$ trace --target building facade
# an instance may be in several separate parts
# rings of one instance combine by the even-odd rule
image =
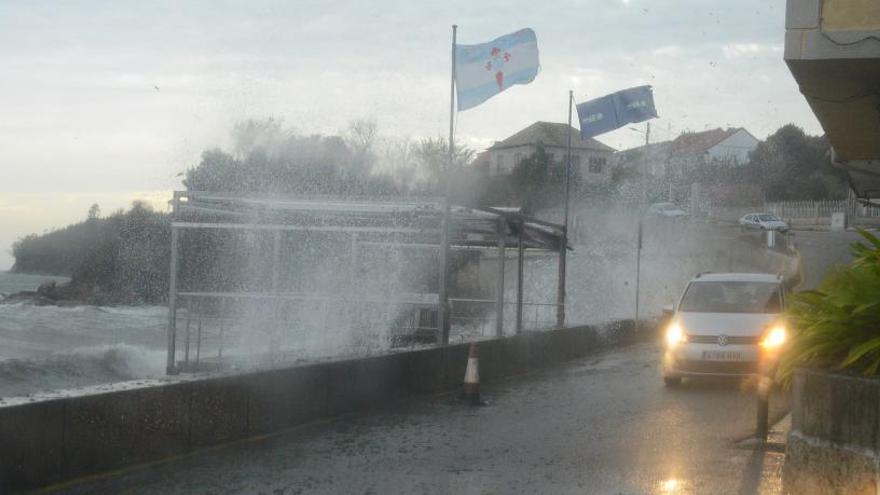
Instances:
[[[707,131],[683,133],[669,144],[668,172],[680,177],[684,177],[707,165],[737,166],[747,164],[749,160],[749,154],[757,147],[759,140],[743,128],[732,128],[724,129],[719,128]]]
[[[572,144],[572,175],[588,183],[605,183],[611,180],[611,159],[614,149],[594,139],[582,139],[578,130],[566,124],[543,122],[537,122],[501,141],[497,142],[479,155],[475,161],[475,166],[481,167],[491,176],[510,175],[518,164],[535,153],[539,145],[543,147],[553,163],[564,164],[567,157],[567,146],[570,135]]]

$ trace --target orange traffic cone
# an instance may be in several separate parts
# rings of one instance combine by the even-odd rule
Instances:
[[[479,345],[473,342],[470,346],[463,388],[460,399],[469,401],[472,405],[478,405],[482,404],[480,399],[479,384]]]

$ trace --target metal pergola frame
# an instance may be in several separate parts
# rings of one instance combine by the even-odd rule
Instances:
[[[283,293],[278,291],[278,270],[273,268],[272,293],[213,292],[209,291],[178,291],[178,275],[180,260],[180,237],[183,230],[215,230],[274,231],[273,266],[278,266],[282,232],[333,232],[350,236],[352,267],[357,265],[359,245],[392,245],[404,249],[441,249],[440,235],[443,217],[443,206],[440,200],[428,199],[410,200],[364,199],[346,200],[323,196],[251,196],[239,194],[184,191],[175,191],[171,203],[171,255],[170,259],[167,374],[179,373],[176,359],[178,298],[193,296],[270,299],[320,299],[326,296]],[[506,249],[517,248],[516,332],[521,332],[523,327],[523,286],[524,254],[527,249],[548,251],[558,253],[560,272],[565,269],[565,229],[563,225],[531,218],[518,212],[492,208],[470,208],[454,206],[449,211],[449,248],[457,250],[495,250],[498,258],[495,306],[495,336],[503,337],[504,279]],[[438,305],[439,299],[433,294],[399,294],[402,304],[424,304],[427,299]],[[437,328],[437,345],[449,344],[448,324],[446,329]],[[556,304],[544,303],[559,308],[564,304],[564,295],[558,292]],[[394,234],[396,243],[384,242],[382,238]],[[440,270],[448,271],[447,265]]]

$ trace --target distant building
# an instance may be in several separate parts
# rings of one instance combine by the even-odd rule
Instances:
[[[743,165],[749,163],[749,153],[755,149],[759,140],[743,128],[733,128],[723,129],[719,128],[701,132],[686,132],[671,141],[653,143],[617,152],[614,156],[614,166],[627,170],[636,171],[644,175],[659,177],[666,176],[668,172],[681,178],[707,164],[720,164],[734,166]]]
[[[495,143],[484,152],[479,154],[473,165],[485,168],[490,176],[510,175],[518,163],[534,154],[539,144],[543,145],[545,151],[555,163],[564,163],[566,159],[569,134],[572,141],[572,175],[590,183],[599,183],[611,181],[611,159],[614,149],[594,139],[581,139],[580,132],[575,128],[562,123],[537,122],[501,141]]]
[[[659,177],[665,175],[667,165],[669,158],[669,149],[672,141],[663,141],[621,151],[614,154],[613,166],[629,172],[632,171],[645,175]]]
[[[668,172],[682,177],[708,164],[713,164],[734,166],[747,164],[749,160],[749,154],[757,147],[759,140],[743,128],[732,128],[724,129],[718,128],[709,131],[683,133],[669,144],[668,155]]]

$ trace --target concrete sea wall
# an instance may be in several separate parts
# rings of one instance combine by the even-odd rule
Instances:
[[[278,431],[308,422],[378,405],[409,395],[439,393],[459,388],[464,375],[469,344],[460,344],[409,352],[217,377],[0,407],[0,493],[38,487],[135,464],[158,460],[210,446]],[[483,382],[532,371],[597,351],[605,342],[592,327],[577,327],[544,332],[525,333],[513,337],[480,342],[481,376]]]
[[[792,415],[792,429],[787,442],[784,476],[785,493],[808,494],[874,494],[880,492],[880,402],[880,380],[820,371],[798,370],[793,378]]]

